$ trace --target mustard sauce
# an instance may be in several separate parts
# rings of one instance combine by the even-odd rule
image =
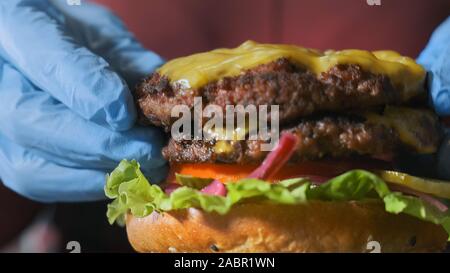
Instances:
[[[172,84],[178,84],[183,87],[196,89],[224,77],[238,75],[242,72],[260,65],[274,61],[280,58],[286,58],[318,75],[339,64],[356,64],[361,66],[365,71],[388,76],[396,89],[403,94],[405,100],[423,91],[426,71],[412,59],[401,55],[394,51],[376,51],[372,52],[352,49],[339,51],[328,50],[324,52],[316,50],[290,45],[268,44],[260,44],[253,41],[247,41],[235,49],[222,48],[175,59],[168,62],[159,69],[159,73],[168,77]]]

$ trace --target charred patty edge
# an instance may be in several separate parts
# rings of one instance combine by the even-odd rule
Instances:
[[[352,109],[361,109],[388,104],[400,104],[404,102],[402,94],[396,91],[387,76],[374,74],[363,70],[360,66],[352,64],[344,65],[337,65],[318,75],[294,64],[284,57],[275,61],[244,71],[240,75],[232,77],[226,77],[197,89],[187,89],[179,85],[173,85],[168,78],[155,72],[138,85],[134,92],[136,103],[139,110],[139,121],[143,124],[151,124],[163,127],[167,132],[175,119],[171,117],[171,110],[176,105],[186,105],[192,109],[195,96],[203,98],[203,108],[210,104],[218,105],[224,109],[226,105],[280,105],[280,123],[284,124],[294,121],[299,118],[326,111],[341,112]]]
[[[410,147],[401,140],[397,132],[391,127],[381,124],[375,124],[346,117],[333,116],[321,118],[316,120],[304,119],[294,126],[282,129],[281,133],[288,131],[298,136],[300,141],[290,162],[298,162],[328,158],[348,158],[356,155],[374,157],[390,155],[394,156],[405,151],[412,151],[412,147]],[[250,140],[226,141],[231,148],[229,153],[216,153],[215,146],[218,141],[188,140],[176,141],[171,138],[168,144],[163,150],[163,155],[169,162],[178,163],[217,163],[240,164],[261,163],[269,152],[261,151],[260,146],[265,141],[257,140]],[[429,129],[429,134],[436,136],[430,139],[432,146],[438,147],[441,133],[437,125],[423,127]]]

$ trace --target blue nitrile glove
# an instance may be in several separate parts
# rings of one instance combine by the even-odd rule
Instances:
[[[143,49],[118,19],[102,7],[82,1],[80,6],[69,6],[65,0],[56,1],[40,0],[0,0],[0,177],[4,184],[22,195],[41,201],[75,201],[96,200],[104,197],[103,190],[106,173],[112,171],[122,159],[135,159],[139,161],[145,174],[154,182],[162,180],[167,172],[160,152],[165,139],[163,133],[159,129],[135,127],[136,112],[129,88],[138,79],[149,73],[164,62],[159,56]]]
[[[424,50],[420,55],[417,61],[427,69],[428,73],[428,82],[430,93],[430,100],[437,113],[442,116],[450,116],[450,16],[434,32],[428,44]],[[447,128],[447,135],[440,148],[438,153],[437,162],[438,171],[439,176],[446,179],[450,179],[450,133]]]

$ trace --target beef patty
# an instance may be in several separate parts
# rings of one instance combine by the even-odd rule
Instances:
[[[296,125],[281,130],[291,132],[297,135],[300,141],[290,162],[295,162],[320,159],[325,157],[338,158],[343,158],[355,155],[366,155],[372,157],[394,155],[400,151],[408,150],[412,152],[418,152],[414,146],[400,135],[408,135],[407,140],[413,136],[417,142],[417,147],[429,147],[434,150],[438,148],[441,132],[437,120],[424,113],[423,117],[419,117],[416,124],[399,132],[384,122],[374,123],[370,121],[340,116],[329,116],[313,119],[303,119]],[[239,164],[258,163],[263,161],[268,152],[260,150],[260,145],[265,142],[260,140],[216,141],[189,140],[177,141],[170,139],[169,143],[163,150],[163,155],[168,161],[178,163],[235,163]]]
[[[365,71],[359,65],[336,65],[329,70],[317,76],[311,72],[294,64],[287,59],[281,58],[273,62],[261,65],[246,71],[237,76],[223,78],[218,81],[210,83],[198,89],[189,89],[178,85],[174,86],[167,77],[154,73],[142,82],[135,90],[135,97],[140,113],[140,121],[145,124],[152,124],[164,127],[167,131],[174,120],[169,116],[174,105],[184,104],[192,108],[195,96],[202,96],[203,106],[210,104],[220,105],[224,110],[226,105],[280,105],[280,123],[282,124],[323,111],[344,112],[350,109],[365,109],[366,107],[390,104],[403,103],[402,93],[395,91],[390,80],[387,76],[375,74]]]

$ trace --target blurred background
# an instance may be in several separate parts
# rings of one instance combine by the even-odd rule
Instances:
[[[195,0],[98,0],[97,2],[114,10],[136,36],[146,47],[167,59],[221,47],[234,47],[246,40],[252,39],[259,42],[296,44],[301,46],[322,49],[335,49],[354,48],[371,50],[384,49],[391,49],[415,58],[425,46],[432,32],[450,13],[450,0],[380,0],[381,5],[369,5],[367,0],[226,0],[221,1]],[[23,198],[7,189],[0,184],[0,252],[70,252],[73,248],[67,249],[67,242],[74,241],[79,243],[82,252],[128,252],[132,250],[128,244],[124,229],[116,226],[111,227],[106,220],[106,202],[66,204],[40,204]]]

